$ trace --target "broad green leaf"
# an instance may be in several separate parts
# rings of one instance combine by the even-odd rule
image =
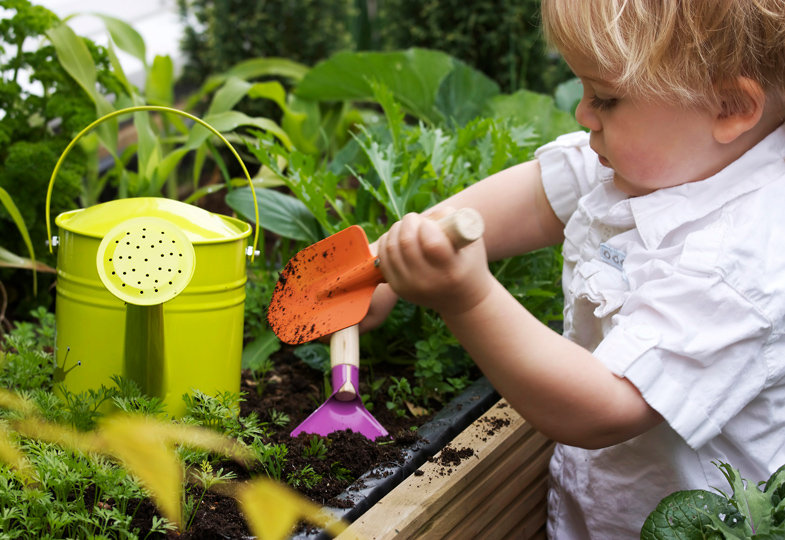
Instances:
[[[280,349],[281,345],[280,341],[272,331],[267,331],[244,348],[242,354],[242,368],[255,371],[261,367],[268,358],[274,353]]]
[[[575,110],[583,94],[583,87],[579,79],[574,78],[559,85],[556,89],[554,94],[555,104],[559,109],[574,115]]]
[[[133,117],[138,143],[137,149],[138,165],[137,169],[142,178],[147,182],[153,181],[153,174],[159,163],[161,157],[160,140],[151,124],[149,112],[135,112]]]
[[[271,189],[255,188],[259,211],[260,227],[283,237],[306,242],[310,244],[322,239],[318,221],[303,203],[296,198]],[[249,187],[234,190],[226,195],[225,202],[237,213],[250,222],[254,222],[253,198]]]
[[[489,113],[495,118],[505,118],[515,124],[529,124],[534,128],[541,139],[547,141],[552,140],[562,134],[583,129],[569,113],[556,109],[552,98],[545,95],[524,90],[520,90],[512,94],[493,97],[488,104]]]
[[[236,77],[248,80],[266,76],[276,76],[285,78],[294,81],[300,81],[311,68],[305,65],[286,58],[274,57],[263,57],[245,60],[238,63],[231,67],[224,75],[227,77]]]
[[[151,178],[154,177],[157,179],[157,184],[152,187],[152,192],[156,193],[160,192],[163,183],[175,169],[182,160],[190,151],[188,148],[181,147],[174,150],[158,161],[155,170],[151,172]]]
[[[481,73],[465,64],[458,64],[445,78],[439,86],[435,104],[435,108],[449,125],[463,126],[472,120],[480,116],[489,100],[500,93],[498,84]]]
[[[435,105],[440,86],[445,77],[462,63],[443,52],[423,49],[409,49],[405,51],[385,52],[341,52],[318,64],[310,70],[295,88],[294,92],[298,97],[318,101],[363,100],[372,99],[373,93],[370,81],[377,81],[390,89],[401,104],[410,112],[419,118],[432,123],[440,123],[442,114]]]
[[[785,533],[785,505],[781,496],[785,491],[785,466],[775,472],[766,483],[763,491],[756,484],[741,477],[738,470],[726,463],[715,462],[733,490],[729,498],[702,490],[680,491],[672,494],[662,500],[646,520],[641,532],[641,538],[645,540],[700,539],[765,539],[782,538]]]
[[[725,463],[717,463],[718,466],[733,490],[731,499],[745,519],[744,524],[749,532],[760,533],[770,532],[773,508],[770,496],[759,489],[755,483],[742,478],[737,470]]]
[[[206,113],[207,116],[232,110],[235,105],[246,95],[253,84],[236,77],[229,77],[221,87],[214,94],[209,107]]]
[[[678,491],[664,498],[646,520],[641,531],[641,540],[688,540],[711,539],[720,540],[724,537],[717,532],[717,525],[721,520],[720,516],[724,516],[730,519],[734,516],[738,515],[735,508],[723,497],[717,494],[702,490],[693,490],[689,491]]]
[[[247,96],[256,99],[268,99],[273,101],[280,107],[282,111],[286,112],[288,109],[286,102],[286,90],[278,81],[268,81],[264,82],[255,83],[248,88]]]

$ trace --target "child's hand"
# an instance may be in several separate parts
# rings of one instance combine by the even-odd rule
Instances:
[[[484,243],[481,239],[457,251],[433,218],[412,213],[406,215],[376,242],[381,263],[381,270],[386,280],[399,296],[409,301],[435,310],[441,313],[459,313],[471,309],[487,295],[493,282],[493,278],[488,268]]]

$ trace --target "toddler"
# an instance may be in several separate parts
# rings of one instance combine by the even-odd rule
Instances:
[[[535,161],[516,165],[477,183],[431,209],[428,216],[408,214],[375,243],[387,283],[378,288],[363,328],[379,325],[398,297],[436,310],[495,387],[525,419],[558,443],[551,463],[548,532],[553,539],[638,538],[644,520],[662,498],[677,490],[722,487],[727,483],[712,461],[727,461],[749,479],[764,480],[785,462],[785,75],[785,1],[776,0],[542,0],[543,28],[584,86],[575,117],[589,131],[565,135],[537,150]],[[498,259],[563,242],[564,332],[561,336],[536,320],[491,275],[486,261]],[[467,205],[484,216],[486,232],[482,240],[456,252],[431,217]]]

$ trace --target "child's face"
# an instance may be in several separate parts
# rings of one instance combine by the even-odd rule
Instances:
[[[643,195],[659,189],[704,179],[721,170],[728,162],[727,150],[713,138],[713,128],[716,115],[710,111],[678,105],[657,99],[653,100],[622,94],[601,76],[595,65],[582,58],[567,56],[568,63],[583,83],[583,96],[576,110],[576,120],[591,131],[590,146],[600,157],[600,163],[614,170],[614,184],[622,191],[633,196]]]

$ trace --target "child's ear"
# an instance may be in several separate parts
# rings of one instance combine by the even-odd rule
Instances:
[[[766,94],[762,87],[755,81],[746,77],[738,77],[734,82],[732,89],[727,93],[728,99],[724,100],[715,120],[713,135],[716,141],[723,144],[729,143],[756,126],[763,114],[766,101]]]

